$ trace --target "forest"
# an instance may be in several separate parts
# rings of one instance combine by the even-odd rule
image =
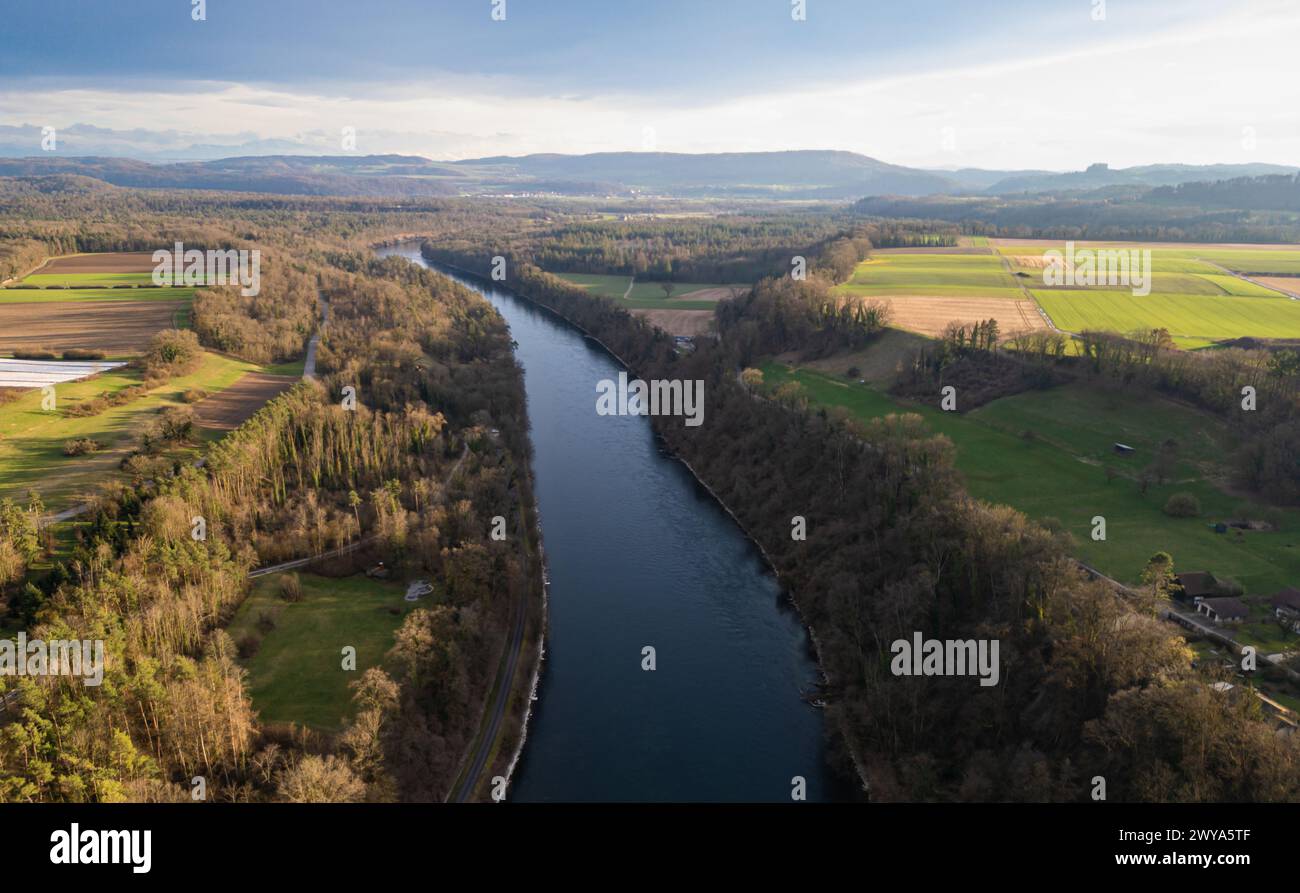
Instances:
[[[998,197],[934,196],[916,198],[881,196],[863,198],[852,206],[857,213],[869,219],[905,217],[955,223],[970,235],[1006,238],[1167,242],[1231,242],[1254,243],[1293,242],[1300,240],[1300,220],[1294,200],[1294,178],[1278,177],[1145,189],[1138,187],[1113,187],[1087,192]],[[1272,196],[1271,200],[1258,203],[1260,193]]]
[[[299,358],[317,325],[317,293],[330,303],[331,319],[320,349],[317,380],[303,380],[203,452],[201,467],[140,451],[125,482],[105,487],[65,548],[44,524],[42,499],[0,504],[0,570],[10,626],[20,622],[30,638],[103,640],[107,652],[105,681],[96,688],[67,677],[6,677],[0,740],[0,796],[9,801],[174,801],[191,799],[199,777],[207,800],[432,801],[446,796],[471,737],[513,607],[522,597],[538,613],[540,584],[528,554],[536,549],[522,384],[504,324],[494,309],[473,292],[406,263],[376,260],[360,231],[377,220],[365,211],[355,219],[329,201],[312,209],[266,199],[99,190],[49,192],[18,187],[6,196],[0,224],[8,270],[26,270],[43,256],[79,251],[144,250],[179,239],[196,246],[259,248],[265,260],[261,293],[243,299],[235,286],[203,288],[195,296],[193,342],[259,363]],[[262,724],[247,693],[241,650],[224,628],[249,591],[248,571],[279,561],[317,554],[350,542],[363,547],[323,567],[321,573],[347,575],[376,563],[430,580],[439,598],[406,614],[385,661],[355,679],[353,720],[338,735]],[[491,517],[509,519],[508,540],[489,538]],[[194,518],[204,519],[205,537],[194,538]],[[354,408],[343,399],[345,387],[357,396]]]

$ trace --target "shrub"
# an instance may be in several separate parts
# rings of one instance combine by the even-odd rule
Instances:
[[[276,620],[274,614],[269,611],[263,611],[259,613],[256,623],[257,629],[264,635],[268,634],[276,628]]]
[[[106,355],[104,350],[79,348],[73,348],[62,351],[62,359],[70,361],[83,360],[100,360],[104,359]]]
[[[95,440],[87,438],[77,438],[65,442],[62,449],[64,455],[71,457],[85,455],[96,451],[102,448],[103,444]]]
[[[193,411],[187,407],[167,408],[158,423],[158,433],[161,439],[168,443],[185,443],[191,440],[196,422]]]
[[[241,637],[236,644],[239,657],[245,660],[249,659],[255,656],[260,649],[261,640],[257,635],[248,634]]]
[[[87,417],[97,415],[112,407],[125,405],[133,400],[146,394],[150,388],[148,385],[132,385],[115,391],[106,391],[95,397],[66,408],[65,413],[70,416],[79,417]]]
[[[1201,507],[1199,501],[1193,494],[1182,492],[1172,494],[1164,505],[1163,510],[1166,514],[1172,517],[1195,517],[1201,515]]]
[[[1216,590],[1221,596],[1230,597],[1241,597],[1244,593],[1244,586],[1234,579],[1225,577],[1216,579]]]
[[[13,351],[13,356],[16,359],[29,360],[53,360],[57,359],[57,355],[53,351],[43,348],[33,348],[31,349],[21,349]]]
[[[855,366],[850,366],[845,373],[846,377],[853,379],[860,379],[861,375],[859,367]]]
[[[181,393],[180,398],[184,403],[191,404],[196,403],[206,398],[209,394],[206,390],[199,388],[190,388],[185,390]]]
[[[1064,525],[1060,519],[1054,516],[1043,516],[1039,521],[1039,525],[1054,535],[1058,535],[1064,533],[1066,529]]]
[[[280,595],[287,601],[293,603],[302,601],[304,597],[301,581],[297,573],[288,573],[281,578],[280,585]]]
[[[141,362],[148,376],[160,375],[168,377],[192,371],[197,367],[201,357],[201,350],[197,335],[191,330],[171,329],[158,332],[151,338]]]

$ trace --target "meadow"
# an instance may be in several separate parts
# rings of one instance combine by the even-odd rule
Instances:
[[[413,603],[404,601],[404,585],[371,580],[363,576],[329,578],[307,574],[299,574],[304,600],[290,603],[280,595],[281,574],[259,578],[226,630],[238,645],[250,636],[260,641],[255,653],[243,660],[248,672],[247,689],[262,723],[294,723],[328,731],[340,731],[352,713],[350,684],[367,669],[381,664],[405,615],[429,598]],[[356,648],[356,671],[344,671],[341,666],[343,647]]]
[[[95,272],[35,273],[24,277],[21,281],[25,284],[43,287],[60,286],[67,286],[71,287],[99,285],[107,286],[138,285],[150,285],[153,279],[152,271],[147,272]]]
[[[1193,409],[1164,400],[1119,392],[1105,393],[1080,383],[1002,398],[964,415],[897,401],[877,389],[809,370],[768,362],[762,366],[767,386],[798,380],[814,405],[842,407],[863,420],[906,411],[921,415],[934,431],[948,436],[956,447],[956,464],[974,497],[1012,506],[1038,520],[1055,519],[1072,537],[1077,558],[1130,585],[1137,583],[1148,558],[1157,551],[1170,551],[1180,571],[1205,570],[1240,583],[1248,594],[1266,597],[1285,585],[1300,585],[1300,511],[1272,511],[1280,521],[1279,530],[1215,533],[1213,522],[1266,512],[1217,487],[1233,437],[1224,424]],[[1134,478],[1154,458],[1161,443],[1172,437],[1178,444],[1178,460],[1171,480],[1140,493]],[[1201,503],[1201,517],[1173,519],[1161,509],[1174,492],[1193,493]],[[1093,517],[1106,518],[1107,538],[1103,543],[1091,539]],[[1120,457],[1111,451],[1116,441],[1135,447],[1135,453]]]
[[[887,254],[875,253],[869,259],[858,264],[849,280],[836,288],[839,293],[867,297],[901,295],[1022,299],[1025,295],[1015,277],[1008,272],[1001,258],[992,254]]]
[[[0,288],[0,304],[17,303],[51,303],[119,301],[192,301],[195,289],[191,287],[151,287],[144,288],[125,287],[105,288]]]
[[[179,396],[190,387],[218,393],[258,367],[247,362],[206,352],[197,371],[178,377],[121,406],[112,407],[95,416],[76,417],[65,414],[64,408],[107,392],[112,393],[141,382],[141,372],[126,366],[94,377],[57,385],[55,411],[42,411],[42,392],[30,389],[14,400],[0,406],[0,495],[21,500],[29,489],[39,490],[49,508],[57,510],[78,502],[78,498],[119,473],[118,465],[127,452],[137,444],[142,429],[165,408],[183,405]],[[71,458],[63,454],[63,445],[70,440],[83,438],[101,442],[102,450]]]
[[[1220,341],[1245,336],[1268,338],[1300,338],[1300,302],[1283,297],[1248,297],[1223,295],[1167,294],[1154,291],[1148,296],[1136,297],[1125,289],[1034,289],[1030,291],[1057,327],[1066,331],[1107,330],[1125,333],[1140,329],[1166,328],[1179,346],[1187,348],[1201,347]],[[1157,286],[1162,281],[1156,273]]]
[[[557,276],[594,294],[615,299],[623,306],[632,309],[713,310],[718,300],[730,298],[732,288],[744,293],[751,287],[747,284],[691,283],[685,282],[673,283],[672,298],[666,298],[662,284],[655,281],[640,281],[632,282],[631,277],[606,275],[565,273]],[[691,293],[706,293],[693,297]]]
[[[1161,243],[1156,244],[1105,242],[1080,240],[1075,242],[1076,248],[1150,248],[1155,271],[1202,273],[1207,272],[1221,272],[1220,268],[1247,275],[1300,275],[1300,245],[1241,246],[1237,245]],[[994,249],[1004,255],[1023,256],[1040,255],[1050,249],[1063,250],[1065,242],[1055,240],[1024,240],[994,239]]]

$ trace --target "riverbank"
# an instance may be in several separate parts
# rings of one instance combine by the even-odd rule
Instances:
[[[449,803],[507,797],[524,748],[542,675],[549,604],[549,586],[540,514],[536,503],[534,476],[527,453],[520,460],[524,480],[520,495],[521,530],[527,531],[522,546],[529,584],[515,609],[516,618],[497,662],[497,675],[486,696],[477,729],[460,761],[460,768],[445,798]],[[378,253],[412,241],[410,236],[392,237],[370,245]],[[496,780],[504,778],[504,792]],[[388,256],[402,256],[414,261],[398,251]]]

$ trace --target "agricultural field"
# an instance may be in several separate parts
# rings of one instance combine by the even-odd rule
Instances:
[[[23,279],[29,282],[38,279],[49,281],[73,280],[93,282],[104,281],[121,276],[144,276],[147,282],[156,265],[152,258],[152,252],[102,252],[65,255],[51,258]]]
[[[664,283],[653,281],[633,281],[631,277],[589,274],[576,274],[564,273],[557,276],[594,294],[619,300],[622,305],[630,309],[701,310],[712,312],[717,301],[727,299],[750,290],[750,284],[700,283],[672,283],[671,297],[665,296]]]
[[[950,321],[967,323],[997,317],[1003,334],[1052,326],[1071,333],[1093,328],[1124,333],[1139,329],[1167,328],[1179,346],[1191,349],[1246,336],[1283,339],[1300,337],[1300,304],[1287,289],[1300,296],[1300,278],[1278,278],[1300,270],[1300,246],[1176,245],[1151,246],[1150,294],[1136,297],[1127,286],[1050,286],[1045,280],[1048,250],[1064,251],[1064,241],[992,239],[988,248],[974,244],[959,248],[880,251],[858,266],[849,281],[836,288],[839,293],[890,301],[894,306],[894,327],[934,336]],[[1147,247],[1130,243],[1077,242],[1074,247],[1128,249]],[[1019,307],[998,308],[998,301],[1023,302]],[[1042,312],[1027,312],[1035,303]]]
[[[155,331],[189,326],[195,289],[191,287],[156,287],[152,285],[153,256],[148,251],[72,255],[53,258],[18,282],[0,290],[0,354],[45,347],[56,352],[72,348],[101,350],[114,357],[139,353]]]
[[[122,366],[123,362],[89,361],[64,361],[0,359],[0,388],[27,389],[68,382],[100,374]]]
[[[1300,276],[1295,276],[1291,277],[1252,277],[1258,282],[1265,286],[1275,289],[1291,296],[1300,297]]]
[[[55,410],[43,411],[41,390],[27,390],[15,399],[0,406],[0,495],[22,499],[29,488],[38,490],[52,510],[68,507],[118,473],[120,460],[136,445],[141,431],[162,409],[182,405],[181,395],[188,389],[201,389],[215,395],[258,369],[250,363],[206,352],[196,372],[177,377],[137,398],[93,416],[79,417],[68,415],[65,408],[105,393],[112,393],[141,383],[141,372],[125,366],[93,377],[57,385]],[[96,440],[102,447],[92,453],[73,457],[63,454],[64,443],[78,439]]]
[[[1012,506],[1039,520],[1056,519],[1073,537],[1075,556],[1114,578],[1134,585],[1151,553],[1168,550],[1180,571],[1205,570],[1242,584],[1248,596],[1268,596],[1285,585],[1300,585],[1300,511],[1268,508],[1229,494],[1213,483],[1223,478],[1232,437],[1225,423],[1179,404],[1121,393],[1105,393],[1080,384],[1004,397],[963,415],[897,401],[880,390],[845,379],[772,361],[762,366],[767,386],[798,380],[813,404],[843,407],[864,420],[899,412],[917,412],[935,431],[949,437],[956,447],[956,463],[974,497]],[[1178,444],[1176,465],[1170,480],[1141,494],[1135,482],[1139,470],[1150,464],[1161,443],[1172,437]],[[1277,522],[1278,529],[1219,534],[1211,526],[1218,520],[1265,517]],[[1170,494],[1191,493],[1201,502],[1201,517],[1173,518],[1161,511]],[[1262,639],[1275,630],[1257,603],[1258,619],[1243,632]],[[1106,517],[1107,541],[1098,543],[1090,537],[1093,517]],[[1111,451],[1116,440],[1135,447],[1135,454],[1120,457]]]
[[[1040,273],[1027,283],[1034,297],[1060,329],[1076,332],[1086,329],[1104,329],[1122,332],[1143,328],[1167,328],[1180,347],[1195,348],[1239,337],[1300,338],[1300,303],[1258,278],[1256,274],[1300,271],[1300,246],[1156,245],[1151,250],[1151,294],[1136,297],[1128,287],[1047,288]],[[1032,262],[1049,250],[1064,250],[1064,242],[1010,242],[1000,240],[996,248],[1020,270],[1031,271]],[[1147,248],[1137,244],[1078,242],[1074,248]]]
[[[952,322],[967,324],[997,318],[1002,335],[1045,329],[1049,327],[1034,302],[1017,283],[1002,260],[985,249],[971,248],[899,250],[876,253],[858,265],[848,281],[835,288],[834,292],[890,304],[892,314],[892,327],[933,337],[939,335]]]
[[[1283,244],[1145,243],[1093,241],[1075,241],[1076,249],[1085,248],[1151,248],[1154,270],[1170,272],[1208,272],[1215,267],[1246,275],[1300,275],[1300,245]],[[1047,250],[1064,248],[1064,242],[1057,240],[989,239],[991,246],[1002,255],[1040,255]]]
[[[266,403],[294,385],[299,379],[295,377],[261,372],[249,372],[228,387],[194,404],[197,421],[203,428],[213,431],[228,431],[238,427]]]
[[[839,293],[865,297],[906,296],[1023,300],[1025,296],[1014,276],[1009,273],[1001,258],[991,253],[973,254],[968,250],[961,253],[939,254],[927,249],[926,253],[906,254],[877,252],[857,266],[849,280],[835,289]]]
[[[1048,324],[1033,301],[998,298],[901,295],[872,298],[891,307],[891,326],[932,337],[938,337],[949,324],[955,322],[968,324],[993,319],[998,321],[999,331],[1003,337],[1014,334],[1049,329]]]
[[[304,598],[297,602],[286,601],[280,593],[282,574],[259,578],[226,630],[240,648],[248,674],[247,689],[262,723],[294,723],[328,731],[341,730],[352,713],[350,683],[371,667],[381,664],[405,615],[427,599],[415,603],[404,601],[406,587],[400,584],[374,581],[363,576],[329,578],[307,574],[299,575]],[[356,672],[341,670],[341,650],[345,645],[356,648]]]
[[[671,335],[695,337],[706,335],[712,330],[715,316],[712,310],[646,309],[633,308],[630,312],[634,315],[644,318],[652,324]]]
[[[126,287],[100,288],[29,288],[13,287],[0,289],[0,304],[104,302],[175,302],[192,300],[194,288],[182,287],[149,287],[143,288]]]
[[[1129,291],[1095,289],[1075,290],[1035,288],[1030,291],[1057,327],[1073,333],[1092,328],[1124,333],[1140,329],[1167,328],[1180,347],[1193,348],[1244,336],[1279,339],[1300,337],[1300,303],[1281,296],[1274,298],[1151,293],[1143,297],[1135,297]]]
[[[137,273],[78,273],[58,274],[42,273],[32,274],[23,278],[22,283],[29,286],[38,286],[42,288],[59,287],[73,288],[84,287],[111,287],[152,285],[152,272]]]
[[[140,354],[154,334],[163,329],[185,327],[190,317],[190,300],[76,300],[57,302],[47,299],[36,302],[10,303],[0,293],[0,353],[46,348],[56,351],[78,348],[100,350],[110,357]],[[144,290],[130,294],[147,294]],[[21,294],[42,294],[36,291]]]

